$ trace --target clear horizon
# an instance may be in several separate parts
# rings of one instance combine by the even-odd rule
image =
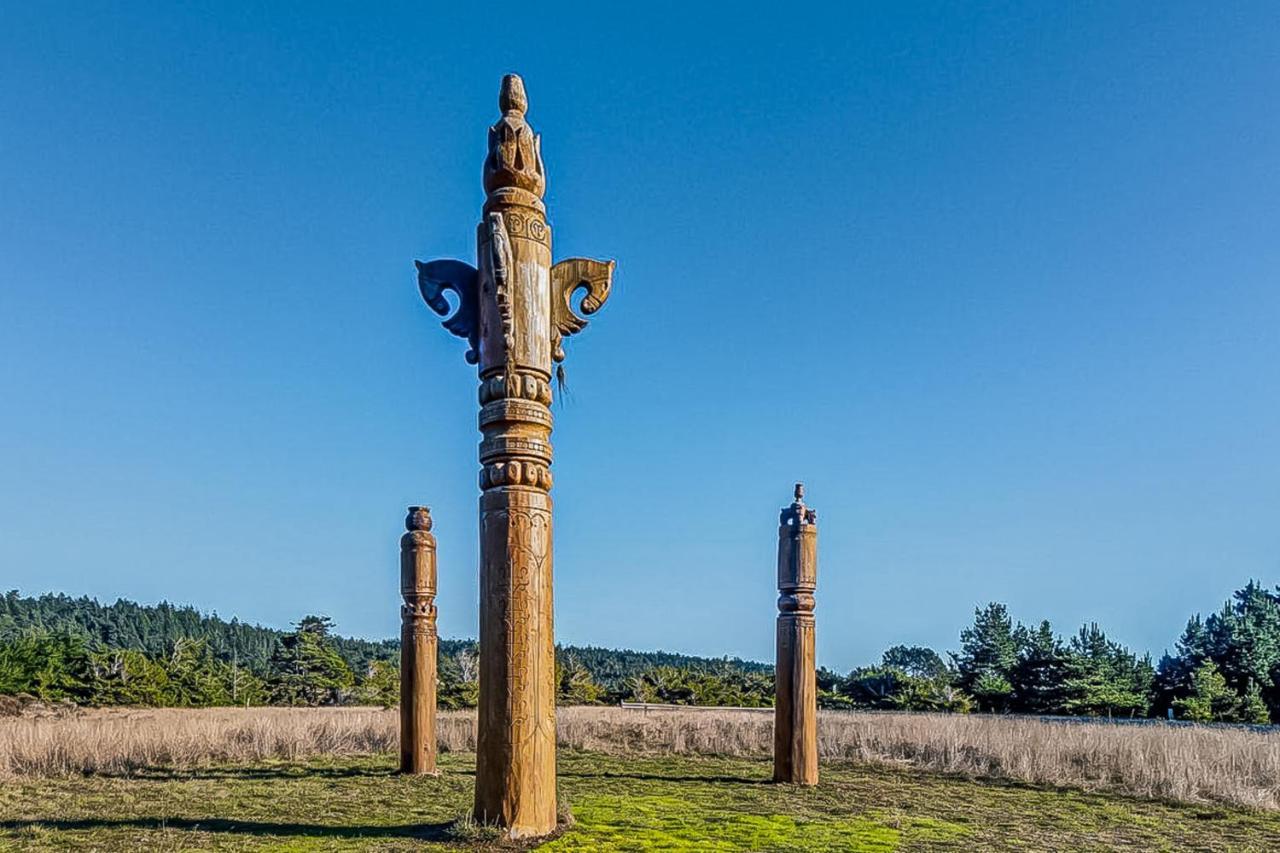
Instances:
[[[556,255],[617,259],[616,292],[587,330],[566,343],[569,397],[554,404],[556,638],[558,643],[773,660],[777,514],[800,479],[819,518],[818,663],[844,673],[898,643],[954,650],[975,606],[999,600],[1024,624],[1049,619],[1061,635],[1096,621],[1116,640],[1159,659],[1194,613],[1208,614],[1250,579],[1280,584],[1280,120],[1272,103],[1280,84],[1280,15],[1266,3],[1210,9],[1179,2],[1145,10],[1101,4],[865,7],[735,14],[676,6],[539,15],[451,9],[244,6],[12,7],[0,45],[0,167],[0,589],[180,603],[279,628],[309,612],[331,615],[342,634],[376,638],[398,633],[397,545],[407,504],[431,505],[439,539],[441,637],[476,636],[476,373],[416,292],[413,260],[473,256],[485,140],[503,73],[521,73],[543,147]]]

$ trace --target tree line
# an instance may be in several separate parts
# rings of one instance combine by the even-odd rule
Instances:
[[[26,695],[42,701],[67,701],[92,705],[136,705],[190,707],[244,704],[315,705],[352,703],[394,705],[399,697],[399,640],[373,641],[337,635],[329,617],[309,615],[285,632],[168,604],[142,605],[122,599],[106,606],[91,598],[51,594],[26,598],[13,590],[0,598],[0,695]],[[595,647],[556,647],[557,683],[562,704],[614,703],[632,698],[689,704],[764,705],[772,704],[772,666],[733,658],[716,659],[658,651],[611,650]],[[478,695],[478,649],[476,641],[440,639],[437,666],[439,704],[445,708],[475,707]]]
[[[1280,586],[1273,592],[1252,581],[1206,619],[1193,615],[1172,651],[1153,664],[1150,654],[1140,656],[1109,637],[1096,623],[1088,623],[1066,639],[1054,632],[1048,620],[1029,626],[1014,622],[1004,604],[992,603],[975,610],[974,622],[960,632],[960,651],[949,653],[949,661],[925,647],[896,646],[886,651],[878,664],[859,668],[843,677],[825,670],[819,672],[820,703],[828,707],[1096,716],[1167,717],[1203,722],[1280,723]]]
[[[1063,638],[1046,620],[1028,626],[1014,621],[1003,603],[976,608],[973,623],[959,632],[960,649],[943,656],[926,647],[898,645],[886,650],[878,662],[843,675],[822,668],[818,673],[819,703],[829,708],[1141,717],[1171,715],[1184,720],[1257,723],[1280,722],[1280,594],[1252,581],[1207,618],[1192,616],[1174,648],[1156,663],[1113,640],[1094,622]],[[339,636],[327,616],[306,616],[287,633],[166,604],[145,606],[123,600],[104,606],[92,599],[50,595],[27,599],[12,591],[0,599],[0,694],[100,705],[198,706],[240,704],[314,705],[352,703],[394,705],[399,694],[398,640],[372,641]],[[677,704],[761,707],[773,704],[773,666],[756,662],[593,647],[557,647],[557,694],[561,704],[594,704],[638,701]],[[473,640],[440,640],[438,664],[438,700],[444,708],[474,707],[478,693],[478,650]]]

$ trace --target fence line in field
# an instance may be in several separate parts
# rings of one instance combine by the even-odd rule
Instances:
[[[1020,714],[992,714],[976,713],[968,715],[975,718],[1032,721],[1054,724],[1157,726],[1245,730],[1263,734],[1280,732],[1280,725],[1217,722],[1209,723],[1154,717],[1116,717]],[[617,706],[626,711],[657,712],[748,712],[772,714],[774,707],[702,706],[664,703],[622,702]],[[838,709],[821,709],[821,714],[918,716],[923,717],[947,717],[956,715],[943,712],[909,711],[891,709],[842,708]]]
[[[622,710],[649,712],[649,711],[686,712],[748,712],[774,714],[774,707],[711,706],[701,706],[660,703],[653,703],[621,702],[619,706]]]

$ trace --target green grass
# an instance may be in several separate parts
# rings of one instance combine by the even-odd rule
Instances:
[[[1014,850],[1280,850],[1280,815],[1219,807],[1178,805],[1012,784],[969,781],[913,771],[853,765],[824,766],[822,785],[810,790],[768,784],[770,766],[762,761],[677,757],[632,759],[584,753],[560,755],[560,796],[575,817],[572,827],[538,849],[549,851],[703,850],[813,851]],[[352,850],[494,849],[502,846],[492,831],[458,820],[468,809],[473,779],[473,756],[445,755],[440,777],[415,779],[396,776],[389,756],[217,768],[179,773],[159,771],[132,778],[26,779],[0,785],[0,849],[159,850],[201,849],[307,851]]]

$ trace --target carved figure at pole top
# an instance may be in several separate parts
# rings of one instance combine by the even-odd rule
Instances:
[[[477,230],[476,265],[453,259],[417,263],[420,293],[448,331],[469,341],[465,359],[478,367],[480,415],[480,659],[475,818],[507,827],[509,837],[534,837],[555,829],[555,700],[552,589],[551,413],[553,368],[565,358],[563,339],[583,330],[611,293],[614,262],[575,257],[552,264],[552,235],[543,200],[547,181],[540,138],[525,119],[529,104],[522,79],[508,74],[501,83],[498,120],[490,127],[482,177],[486,196]],[[452,315],[446,290],[454,293]]]
[[[809,525],[816,524],[816,511],[805,506],[803,501],[804,493],[804,483],[796,483],[794,489],[794,499],[791,505],[782,509],[780,515],[780,522],[784,525]]]
[[[545,218],[546,175],[542,157],[541,138],[525,120],[528,102],[522,78],[513,74],[504,77],[498,103],[503,114],[488,132],[488,153],[484,162],[483,181],[487,196],[480,242],[489,248],[490,258],[480,257],[480,269],[463,261],[448,259],[417,263],[420,293],[431,309],[444,318],[442,324],[450,332],[468,340],[467,363],[478,364],[484,312],[480,303],[486,294],[494,300],[494,309],[505,306],[508,310],[497,315],[512,320],[509,309],[510,241],[513,237],[534,240],[550,249],[551,233]],[[564,361],[563,339],[585,329],[588,317],[603,307],[611,292],[615,262],[572,257],[550,266],[548,323],[546,329],[553,361]],[[519,350],[514,330],[503,323],[503,359]],[[487,264],[496,278],[488,295],[479,274]],[[457,304],[452,314],[444,291],[454,292]],[[577,312],[573,300],[581,292],[582,298]]]

